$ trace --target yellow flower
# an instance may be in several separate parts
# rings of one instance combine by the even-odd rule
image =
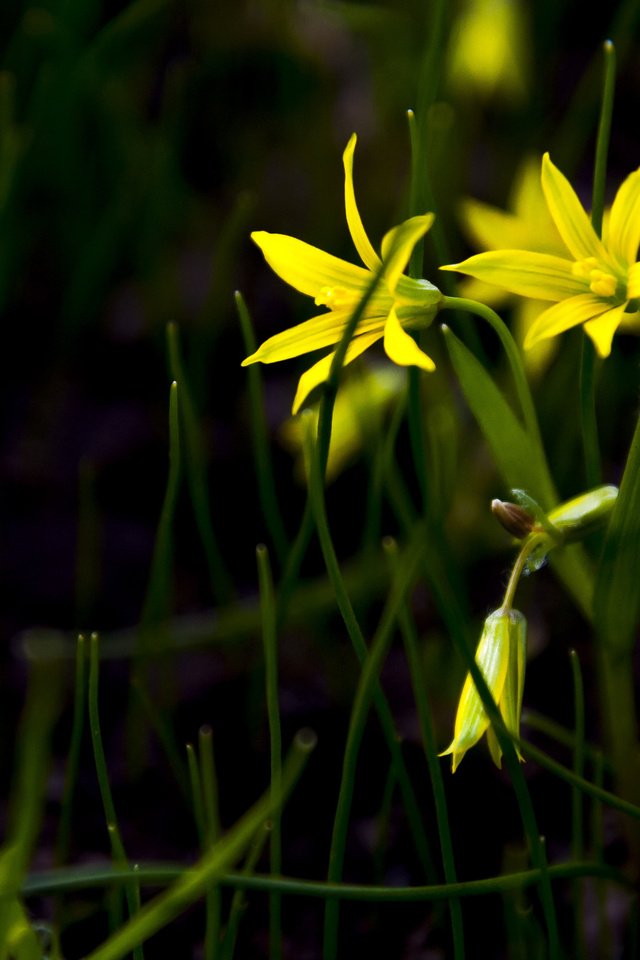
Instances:
[[[640,168],[629,175],[620,187],[612,205],[605,237],[599,239],[583,207],[568,181],[545,154],[543,158],[541,181],[547,208],[563,241],[565,255],[559,256],[534,249],[501,249],[476,255],[458,264],[448,265],[440,269],[457,270],[520,295],[555,302],[537,317],[527,333],[524,345],[526,349],[582,323],[602,358],[609,355],[614,334],[620,324],[637,320],[640,291],[640,264],[637,259],[640,236]]]
[[[364,229],[356,203],[353,182],[353,158],[356,142],[354,133],[344,152],[346,218],[351,236],[365,267],[353,265],[292,237],[260,231],[251,235],[272,268],[283,280],[329,311],[271,337],[243,362],[243,366],[257,362],[269,363],[292,358],[339,342],[345,327],[371,283],[375,274],[379,274],[379,280],[368,302],[347,350],[344,363],[348,364],[378,340],[383,339],[386,354],[395,363],[402,366],[415,365],[431,372],[436,366],[406,331],[427,326],[432,322],[442,296],[438,289],[428,281],[409,278],[403,274],[415,245],[427,232],[434,220],[431,213],[410,218],[387,233],[382,242],[382,260],[376,253]],[[296,412],[310,391],[327,378],[333,357],[330,353],[304,373],[300,379],[291,412]]]
[[[335,402],[329,450],[325,474],[327,481],[333,480],[359,453],[367,436],[379,435],[384,416],[393,400],[398,396],[405,382],[403,372],[391,364],[358,370],[359,375],[349,379],[340,390]],[[302,451],[304,435],[303,426],[299,415],[287,420],[280,429],[280,435],[285,445],[298,455],[295,468],[298,479],[303,480],[305,475]],[[310,412],[313,418],[314,434],[318,431],[319,409],[316,403]]]
[[[515,176],[507,211],[470,198],[463,200],[460,207],[462,226],[473,247],[479,250],[522,249],[536,249],[540,252],[563,257],[567,251],[546,205],[540,182],[539,160],[527,157]],[[512,295],[501,288],[470,277],[460,284],[460,296],[480,301],[498,309],[512,299]],[[515,298],[517,302],[514,317],[514,331],[517,341],[522,344],[530,327],[547,305],[541,300]],[[529,372],[536,375],[546,367],[557,344],[544,340],[526,352],[525,361]]]
[[[449,80],[459,94],[463,95],[471,90],[488,97],[498,91],[511,100],[521,100],[526,92],[529,69],[527,43],[527,27],[525,11],[520,0],[466,0],[453,25],[448,61]]]
[[[519,611],[503,607],[491,613],[486,619],[475,657],[476,662],[499,709],[507,730],[517,739],[519,732],[526,660],[526,619]],[[452,771],[455,772],[465,753],[478,742],[486,731],[491,756],[497,766],[501,765],[502,750],[471,676],[467,674],[460,697],[455,721],[453,742],[439,756],[452,755]]]

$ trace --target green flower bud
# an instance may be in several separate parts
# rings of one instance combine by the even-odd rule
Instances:
[[[581,539],[604,522],[614,507],[618,494],[618,487],[611,485],[603,485],[567,501],[548,513],[548,520],[562,535],[563,540],[570,542]]]
[[[491,613],[486,619],[475,658],[490,691],[499,708],[507,730],[517,739],[519,735],[520,719],[526,660],[526,619],[519,611],[503,607]],[[452,768],[454,772],[468,749],[475,745],[486,731],[491,755],[495,763],[500,766],[502,752],[497,738],[471,675],[467,674],[460,697],[454,727],[454,737],[450,745],[440,756],[452,754]]]

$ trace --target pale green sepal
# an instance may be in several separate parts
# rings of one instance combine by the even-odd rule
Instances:
[[[603,485],[580,495],[567,501],[548,513],[548,519],[556,529],[562,533],[564,539],[568,541],[581,539],[606,520],[612,511],[618,496],[618,488],[613,485]]]
[[[357,207],[353,179],[353,161],[355,148],[357,141],[357,135],[353,133],[343,154],[343,160],[345,176],[345,208],[347,222],[350,234],[357,251],[363,262],[369,270],[375,273],[380,268],[380,260],[367,235]]]
[[[608,244],[612,254],[618,259],[623,267],[627,267],[636,261],[640,239],[640,168],[629,175],[621,185],[617,192],[611,208],[608,230]]]
[[[475,255],[457,264],[441,266],[442,270],[461,271],[487,283],[493,284],[516,294],[541,300],[558,301],[584,292],[586,288],[585,280],[575,277],[572,267],[572,261],[552,255],[513,249],[491,251]]]
[[[499,609],[488,616],[485,621],[483,631],[476,652],[475,658],[494,700],[499,704],[502,696],[509,664],[509,612],[503,609]],[[476,744],[489,726],[489,720],[482,702],[470,674],[467,674],[461,694],[455,720],[453,742],[439,756],[452,755],[452,770],[455,771],[467,750]]]
[[[296,414],[311,391],[317,386],[328,378],[332,362],[335,355],[334,351],[316,363],[301,375],[292,406],[292,414]],[[383,336],[381,332],[354,337],[350,342],[344,357],[343,366],[347,366]]]
[[[608,260],[606,250],[594,230],[585,210],[568,180],[552,162],[548,153],[544,153],[542,165],[541,182],[549,210],[558,230],[567,247],[577,261],[593,257],[602,262]]]
[[[351,292],[364,294],[371,280],[371,274],[365,268],[352,264],[293,237],[261,231],[256,231],[251,234],[251,238],[261,250],[268,264],[281,279],[300,292],[315,299],[324,288],[343,288]]]
[[[384,264],[384,276],[389,290],[393,293],[408,263],[415,245],[429,230],[434,220],[434,214],[428,213],[421,216],[415,216],[388,231],[383,238],[381,250]]]
[[[611,309],[611,305],[607,302],[590,293],[583,293],[578,296],[574,296],[553,305],[541,313],[531,326],[525,338],[524,345],[525,351],[542,340],[555,336],[573,327],[587,322]]]

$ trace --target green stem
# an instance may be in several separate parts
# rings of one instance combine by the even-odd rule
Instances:
[[[539,894],[547,928],[550,960],[557,960],[560,951],[556,916],[550,881],[544,840],[540,835],[533,805],[512,738],[505,726],[498,707],[471,650],[454,636],[458,649],[464,660],[501,748],[516,797],[533,864],[540,872]]]
[[[102,800],[113,861],[118,867],[125,868],[129,866],[119,828],[110,786],[101,733],[98,700],[99,666],[99,647],[98,635],[93,633],[90,638],[89,678],[88,683],[88,706],[91,736],[97,777]],[[125,893],[130,919],[140,912],[137,891],[137,880],[131,879],[125,886]],[[133,946],[133,960],[142,960],[142,945],[138,943]]]
[[[230,869],[248,847],[260,826],[267,819],[282,805],[294,786],[316,741],[315,736],[309,731],[302,731],[297,735],[293,746],[283,766],[282,793],[277,799],[269,791],[236,822],[234,826],[201,859],[191,870],[182,870],[171,886],[152,900],[144,904],[141,910],[110,937],[87,956],[86,960],[120,960],[139,944],[154,935],[197,900]]]
[[[570,656],[574,694],[574,718],[575,740],[573,755],[573,773],[581,780],[584,776],[585,715],[584,690],[579,659],[575,650],[570,650]],[[571,826],[572,836],[571,847],[572,859],[581,860],[584,855],[584,836],[583,797],[579,788],[575,785],[572,790],[572,807]],[[586,956],[585,929],[584,886],[577,879],[573,887],[575,938],[574,937],[576,958],[580,960]]]
[[[606,40],[603,46],[604,60],[604,72],[599,123],[597,136],[592,199],[591,221],[596,233],[601,237],[604,205],[607,163],[615,90],[615,79],[616,63],[615,48],[612,40]]]
[[[593,182],[591,222],[596,233],[600,238],[602,231],[608,152],[614,99],[616,58],[614,44],[608,39],[604,45],[604,71],[600,115],[597,137]],[[594,345],[587,336],[583,336],[582,341],[580,380],[580,411],[587,486],[592,487],[602,483],[602,472],[598,426],[596,412],[595,391],[596,355]]]
[[[278,682],[278,653],[275,602],[272,577],[267,548],[263,545],[259,545],[256,550],[259,578],[263,629],[263,641],[265,665],[266,696],[270,743],[270,767],[271,789],[275,797],[279,796],[282,788],[282,749],[280,712]],[[282,941],[281,918],[282,906],[280,894],[272,893],[269,902],[269,960],[279,960],[282,956]],[[272,874],[278,876],[282,871],[281,813],[277,811],[273,814],[270,838],[270,869]]]
[[[506,609],[512,609],[516,589],[521,575],[525,567],[527,561],[539,544],[545,541],[549,536],[545,533],[529,537],[525,540],[512,569],[502,603],[502,607]]]
[[[204,838],[203,854],[217,843],[221,835],[218,794],[219,794],[213,747],[213,731],[207,724],[199,729],[199,768],[202,797]],[[222,907],[220,889],[218,885],[213,885],[205,892],[205,914],[206,918],[204,952],[204,960],[214,960],[217,955],[220,936]]]
[[[394,626],[407,593],[414,583],[420,558],[421,544],[416,539],[396,577],[379,625],[364,663],[354,698],[343,760],[342,774],[333,832],[327,878],[334,883],[341,879],[351,803],[354,791],[357,761],[371,701],[379,695],[379,674],[390,643]],[[333,960],[337,956],[338,936],[339,904],[338,899],[330,899],[326,903],[323,956],[327,960]],[[396,766],[396,774],[402,785],[401,772]],[[418,841],[418,834],[414,834],[414,841]]]
[[[72,729],[66,767],[59,830],[55,850],[55,864],[62,864],[68,858],[71,831],[74,793],[78,775],[81,744],[84,727],[87,688],[86,679],[86,641],[84,635],[79,635],[77,641]]]
[[[328,524],[322,484],[319,479],[319,468],[317,446],[313,445],[313,440],[307,427],[305,438],[306,453],[311,460],[309,472],[310,492],[313,514],[327,571],[334,590],[336,601],[360,665],[365,665],[369,652],[350,600],[335,552]],[[379,720],[387,743],[420,860],[427,875],[431,872],[431,859],[419,808],[400,748],[400,744],[389,705],[382,688],[377,684],[373,696]]]
[[[586,484],[588,488],[599,486],[602,482],[602,469],[596,407],[596,396],[595,383],[598,360],[593,343],[588,336],[582,335],[579,386],[580,408],[580,422],[583,444]]]
[[[409,667],[414,698],[417,708],[424,752],[427,763],[434,801],[444,874],[447,883],[453,883],[457,880],[446,798],[441,767],[437,754],[437,746],[431,718],[431,711],[427,696],[427,688],[418,647],[415,625],[405,601],[401,608],[399,620]],[[461,960],[465,955],[463,923],[461,907],[458,899],[453,897],[449,901],[449,907],[452,931],[454,958]],[[394,541],[387,540],[384,547],[392,557],[395,566],[397,562],[397,547]]]
[[[288,552],[288,542],[277,496],[266,421],[261,372],[258,364],[252,364],[247,368],[252,440],[252,446],[258,483],[258,495],[264,519],[278,559],[282,564]],[[245,350],[248,356],[256,351],[257,345],[249,312],[241,293],[236,290],[235,299]]]
[[[140,635],[141,651],[145,652],[151,637],[150,627],[166,619],[169,613],[171,591],[170,586],[173,549],[173,525],[181,479],[180,423],[179,418],[179,384],[174,380],[170,389],[169,416],[169,466],[166,489],[156,535],[147,590],[140,619]]]
[[[364,294],[346,323],[340,340],[336,348],[327,379],[324,383],[318,418],[318,458],[321,479],[324,478],[331,437],[333,411],[340,377],[347,349],[368,303],[381,279],[384,265],[381,265],[379,270],[374,274]],[[286,618],[286,612],[299,571],[314,528],[314,518],[308,494],[302,519],[294,542],[288,554],[282,578],[278,588],[277,625],[280,626]]]
[[[488,322],[498,336],[508,359],[524,421],[524,425],[531,439],[535,443],[539,453],[543,456],[543,447],[535,407],[518,347],[508,329],[496,312],[486,305],[470,299],[457,297],[443,297],[442,309],[450,308],[461,310],[475,314]]]
[[[184,431],[184,442],[187,478],[194,517],[205,555],[213,595],[218,604],[228,603],[233,594],[233,588],[214,532],[207,478],[207,465],[202,433],[190,387],[185,374],[178,325],[170,322],[167,326],[167,343],[170,373],[172,380],[180,384],[180,416]]]
[[[226,872],[218,877],[221,885],[241,890],[253,890],[265,893],[277,891],[288,896],[300,896],[324,900],[332,898],[353,902],[394,903],[413,903],[447,901],[452,897],[485,896],[528,887],[540,883],[541,872],[538,868],[474,880],[452,883],[393,887],[344,883],[335,884],[291,877],[275,877],[251,874]],[[24,896],[39,896],[61,892],[108,887],[114,884],[127,882],[132,875],[129,870],[95,867],[76,867],[45,871],[29,875],[22,886]],[[618,884],[622,889],[633,890],[633,882],[616,868],[600,860],[592,861],[558,863],[547,867],[548,877],[553,880],[564,880],[579,877],[595,877]],[[148,887],[166,886],[184,876],[190,870],[182,864],[141,864],[138,873],[139,882]]]

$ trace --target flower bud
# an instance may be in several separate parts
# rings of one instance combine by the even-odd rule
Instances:
[[[526,620],[522,613],[514,609],[499,608],[486,618],[475,658],[489,689],[499,709],[508,732],[518,739],[519,731],[526,659]],[[495,763],[500,767],[502,751],[497,738],[471,675],[467,674],[460,697],[454,727],[454,738],[449,746],[440,756],[452,754],[452,771],[454,772],[468,749],[475,745],[486,731],[491,755]]]
[[[491,509],[494,515],[508,532],[518,539],[522,539],[528,535],[532,530],[535,524],[535,518],[527,511],[522,507],[514,503],[493,499],[491,503]]]

